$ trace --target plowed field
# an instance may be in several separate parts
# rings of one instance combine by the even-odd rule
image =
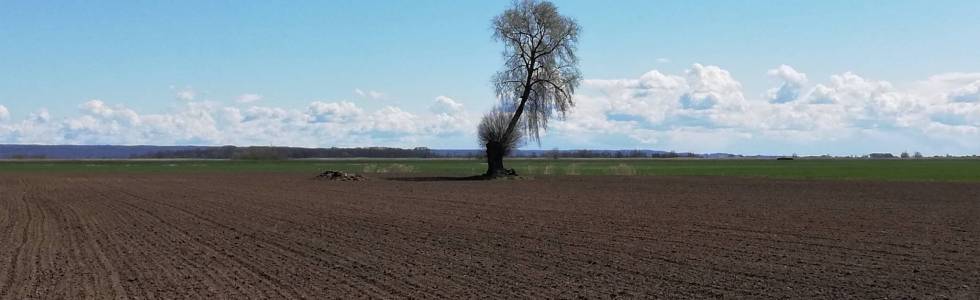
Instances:
[[[57,298],[311,298],[637,298],[776,297],[869,298],[944,297],[974,299],[980,296],[980,184],[781,180],[714,177],[572,176],[486,182],[417,178],[411,181],[376,178],[359,182],[316,181],[311,174],[283,173],[204,174],[0,173],[0,299]]]

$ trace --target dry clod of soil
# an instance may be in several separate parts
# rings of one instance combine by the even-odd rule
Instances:
[[[366,180],[366,177],[359,174],[349,173],[344,172],[340,171],[335,171],[329,170],[324,172],[317,176],[317,179],[322,179],[334,181],[359,181]]]

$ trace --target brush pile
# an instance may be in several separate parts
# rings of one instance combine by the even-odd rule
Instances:
[[[329,170],[319,174],[316,178],[318,179],[336,181],[359,181],[366,180],[367,178],[359,174],[348,173],[340,171],[335,171]]]

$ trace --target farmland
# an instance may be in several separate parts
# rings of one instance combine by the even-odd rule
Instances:
[[[530,180],[466,181],[428,175],[422,171],[453,174],[472,161],[376,162],[312,162],[236,162],[194,162],[96,162],[5,164],[0,176],[0,299],[49,298],[449,298],[733,298],[789,297],[794,298],[970,298],[980,294],[980,185],[975,182],[944,182],[856,180],[820,180],[706,176],[539,175]],[[318,169],[346,167],[375,168],[368,181],[337,182],[312,179]],[[634,173],[673,169],[659,166]],[[527,161],[528,168],[545,162]]]
[[[624,175],[761,177],[791,179],[851,179],[903,181],[980,181],[980,159],[917,159],[913,160],[817,159],[785,161],[744,159],[740,160],[646,159],[514,159],[507,162],[508,167],[515,168],[520,174],[532,176],[577,175]],[[376,174],[395,173],[408,174],[412,173],[446,176],[469,176],[485,172],[486,166],[483,161],[470,159],[337,159],[333,160],[273,160],[269,161],[229,160],[100,160],[78,161],[0,161],[0,172],[133,172],[137,173],[160,172],[289,172],[313,173],[325,170],[340,170],[350,172]]]

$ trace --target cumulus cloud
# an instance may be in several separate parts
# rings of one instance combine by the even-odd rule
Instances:
[[[358,96],[362,98],[366,98],[376,100],[383,99],[387,96],[384,93],[376,91],[370,90],[366,90],[366,91],[359,88],[354,89],[354,93]]]
[[[768,75],[780,79],[780,84],[758,99],[747,99],[743,94],[741,84],[725,70],[717,66],[694,64],[681,76],[665,74],[655,70],[646,73],[635,79],[593,79],[584,81],[582,91],[575,96],[578,104],[566,120],[557,122],[549,136],[574,144],[596,147],[618,135],[620,142],[612,142],[609,147],[622,147],[622,140],[653,148],[692,151],[743,151],[757,153],[759,148],[788,149],[792,152],[821,151],[885,151],[895,149],[913,149],[937,152],[975,153],[980,149],[980,101],[974,101],[980,74],[974,73],[939,74],[921,82],[898,88],[888,81],[870,79],[851,72],[832,75],[825,81],[808,87],[809,77],[789,66],[780,66],[769,71]]]
[[[732,77],[728,71],[716,66],[704,66],[700,64],[694,64],[693,67],[686,72],[689,91],[680,97],[681,106],[687,109],[701,110],[713,108],[717,105],[728,107],[737,107],[741,105],[744,100],[742,92],[741,84]]]
[[[8,119],[9,119],[10,115],[8,110],[5,106],[1,105],[0,106],[0,121],[4,121]]]
[[[82,102],[76,115],[56,119],[45,109],[41,109],[20,121],[0,124],[0,143],[87,144],[223,145],[228,144],[245,145],[334,146],[402,146],[407,147],[437,145],[441,137],[462,135],[472,131],[475,126],[470,113],[459,103],[449,97],[438,97],[432,104],[433,110],[417,113],[394,106],[387,106],[374,110],[367,110],[350,101],[313,101],[304,108],[252,106],[246,108],[224,106],[219,103],[188,101],[167,112],[142,114],[124,106],[97,99]]]
[[[974,82],[962,87],[955,90],[949,93],[948,98],[950,101],[959,102],[980,102],[980,80]]]
[[[240,113],[241,117],[241,122],[249,122],[257,120],[281,120],[290,117],[292,113],[286,109],[273,107],[267,107],[253,106]]]
[[[835,99],[835,93],[833,89],[827,86],[821,84],[817,84],[812,90],[807,98],[811,104],[833,104],[838,102],[838,99]]]
[[[353,103],[345,101],[339,102],[329,102],[315,101],[310,104],[307,110],[313,122],[330,122],[337,123],[350,121],[361,116],[364,112]]]
[[[463,105],[457,102],[451,98],[444,96],[437,96],[434,102],[430,107],[430,111],[437,114],[445,114],[452,115],[457,114],[463,111]]]
[[[37,112],[32,113],[29,115],[27,120],[30,122],[37,123],[48,123],[51,119],[51,117],[49,111],[45,108],[41,108],[36,111]]]
[[[140,117],[135,111],[121,106],[111,107],[107,105],[102,101],[97,99],[92,99],[80,105],[80,109],[86,114],[100,117],[101,118],[107,120],[120,122],[126,125],[138,125],[140,122]]]
[[[790,66],[784,65],[780,65],[780,66],[767,72],[769,76],[780,79],[782,83],[779,87],[768,90],[766,96],[767,100],[774,103],[784,103],[796,100],[799,97],[802,90],[807,81],[807,77],[806,74],[798,72]]]
[[[675,109],[678,104],[675,100],[687,89],[687,82],[683,77],[674,75],[666,75],[656,70],[652,70],[642,75],[637,79],[619,79],[605,80],[601,79],[583,80],[583,88],[601,91],[602,97],[596,97],[596,100],[586,100],[576,101],[577,107],[571,112],[580,115],[585,115],[590,112],[607,111],[612,114],[629,115],[637,115],[648,122],[655,123],[662,122],[667,116],[668,111]]]
[[[259,101],[263,99],[262,95],[250,93],[239,95],[236,100],[239,103],[251,103]]]
[[[817,80],[789,66],[779,66],[766,73],[780,81],[770,92],[747,98],[740,82],[721,66],[694,64],[685,71],[675,74],[652,70],[632,78],[584,79],[566,120],[552,122],[544,141],[570,147],[607,148],[648,148],[683,151],[760,153],[849,154],[906,149],[938,154],[980,153],[980,102],[977,98],[980,73],[943,73],[900,86],[847,71]],[[55,117],[43,108],[20,120],[11,120],[4,106],[0,109],[0,143],[59,143],[156,144],[336,146],[438,146],[452,140],[450,148],[473,144],[479,112],[470,112],[459,100],[440,95],[421,107],[363,106],[351,101],[313,101],[299,108],[236,104],[231,106],[195,100],[184,101],[168,111],[146,114],[111,101],[93,99],[79,104],[77,115]]]
[[[400,108],[392,106],[386,106],[381,109],[371,114],[368,120],[371,130],[383,133],[405,133],[412,134],[424,128],[421,125],[422,120],[414,114],[404,111]]]
[[[176,90],[175,95],[176,99],[184,101],[194,101],[197,97],[197,92],[193,88],[187,87],[179,89],[171,85],[171,90]]]

